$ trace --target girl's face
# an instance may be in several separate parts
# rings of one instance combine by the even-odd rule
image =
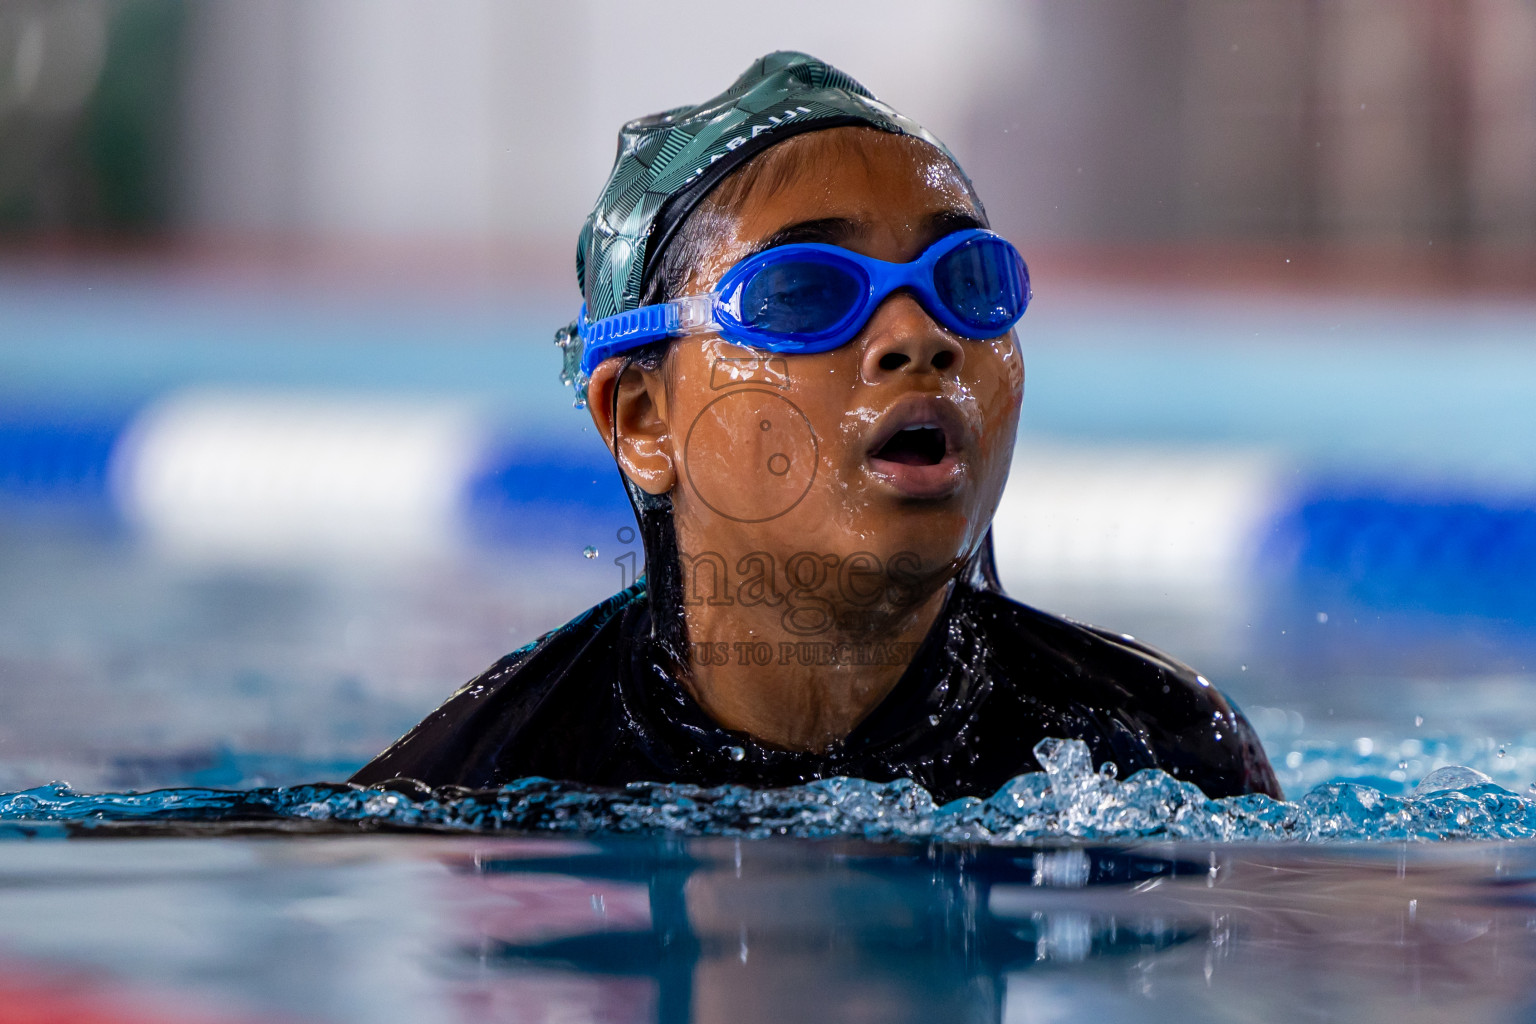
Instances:
[[[675,341],[665,365],[666,443],[678,476],[672,490],[679,545],[685,559],[718,552],[729,569],[750,553],[766,553],[780,563],[809,554],[858,592],[858,575],[895,569],[914,577],[945,578],[976,550],[991,521],[1007,476],[1023,393],[1024,368],[1014,333],[983,341],[964,339],[941,328],[908,291],[891,294],[850,344],[821,354],[776,355],[742,348],[708,334]],[[954,166],[925,142],[868,129],[840,128],[788,140],[769,151],[784,171],[770,187],[750,187],[732,212],[732,231],[697,265],[687,293],[705,293],[741,258],[774,245],[811,241],[835,244],[884,261],[911,262],[935,241],[957,230],[979,226],[980,216]],[[801,557],[801,574],[813,565]]]

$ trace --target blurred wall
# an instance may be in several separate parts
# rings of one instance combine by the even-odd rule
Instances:
[[[1030,56],[999,67],[968,131],[980,161],[973,171],[994,185],[986,194],[998,214],[1028,236],[1063,239],[1265,238],[1382,241],[1536,241],[1536,5],[1527,0],[1082,0],[1034,7]]]
[[[1536,245],[1536,2],[1525,0],[788,0],[767,7],[685,0],[517,0],[249,0],[182,4],[181,0],[11,0],[0,7],[0,230],[14,236],[58,231],[168,230],[245,239],[478,243],[530,253],[543,266],[552,247],[563,257],[608,167],[621,121],[718,92],[754,57],[773,48],[803,48],[835,62],[948,140],[974,175],[1001,229],[1033,241],[1258,240]]]
[[[1002,0],[934,4],[925,0],[875,0],[829,5],[822,0],[795,0],[764,6],[660,0],[643,4],[598,0],[554,4],[465,0],[445,5],[393,0],[257,0],[198,8],[193,23],[188,85],[186,225],[235,231],[512,239],[529,246],[556,245],[563,262],[611,164],[618,125],[627,119],[710,96],[727,86],[752,59],[773,48],[805,48],[851,71],[904,110],[955,135],[999,66],[1019,59],[1028,42],[1027,21]]]
[[[0,4],[0,235],[54,233],[62,231],[129,232],[164,227],[179,198],[175,172],[180,150],[179,98],[185,83],[181,73],[183,6],[178,0],[6,0]]]

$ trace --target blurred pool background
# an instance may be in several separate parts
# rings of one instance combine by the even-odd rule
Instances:
[[[650,3],[175,2],[171,0],[15,0],[0,7],[0,789],[66,779],[79,790],[294,782],[345,776],[482,667],[632,579],[640,552],[613,466],[558,379],[552,331],[575,314],[573,242],[624,119],[710,94],[770,47],[802,47],[835,62],[948,140],[975,179],[994,221],[1030,259],[1038,297],[1020,328],[1030,377],[1017,463],[996,529],[1003,579],[1019,600],[1132,633],[1196,665],[1250,711],[1293,794],[1329,777],[1357,777],[1394,792],[1451,760],[1475,764],[1512,789],[1536,781],[1536,492],[1536,8],[1523,1],[1304,4],[1171,0],[1143,3],[780,4],[766,14],[673,0]]]
[[[552,332],[576,313],[573,243],[625,119],[712,94],[767,49],[803,48],[831,60],[947,139],[1033,270],[1038,298],[1020,327],[1030,378],[1016,466],[996,527],[1003,579],[1020,600],[1133,633],[1197,666],[1248,709],[1292,797],[1336,777],[1402,794],[1438,765],[1468,763],[1523,793],[1536,774],[1536,201],[1536,7],[1528,0],[946,0],[786,0],[772,5],[538,0],[6,0],[0,4],[0,792],[65,779],[81,792],[178,785],[245,786],[342,778],[491,661],[632,579],[640,558],[613,467],[558,379]],[[982,848],[680,839],[201,839],[0,842],[0,1021],[916,1020],[1529,1020],[1535,866],[1528,845]]]

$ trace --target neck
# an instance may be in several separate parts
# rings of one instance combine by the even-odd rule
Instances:
[[[894,689],[941,610],[953,584],[951,575],[917,585],[904,578],[898,591],[866,572],[855,587],[839,588],[832,573],[828,584],[809,593],[773,587],[768,555],[757,553],[738,560],[681,558],[685,616],[689,646],[685,685],[704,710],[723,727],[746,732],[770,746],[818,752],[842,741]],[[780,578],[805,580],[807,567],[790,560]],[[732,564],[746,577],[726,586],[725,568]],[[862,600],[873,591],[881,595],[879,600]],[[900,593],[895,601],[884,595]]]

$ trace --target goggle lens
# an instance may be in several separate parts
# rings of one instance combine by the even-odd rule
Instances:
[[[979,238],[968,242],[945,254],[934,266],[934,283],[936,294],[954,316],[983,335],[999,333],[1017,319],[1026,301],[1026,286],[1021,262],[1012,246],[999,239]]]
[[[749,329],[779,336],[796,335],[816,336],[835,329],[860,305],[867,285],[846,266],[820,261],[795,261],[766,266],[749,278],[741,292],[740,323]]]

